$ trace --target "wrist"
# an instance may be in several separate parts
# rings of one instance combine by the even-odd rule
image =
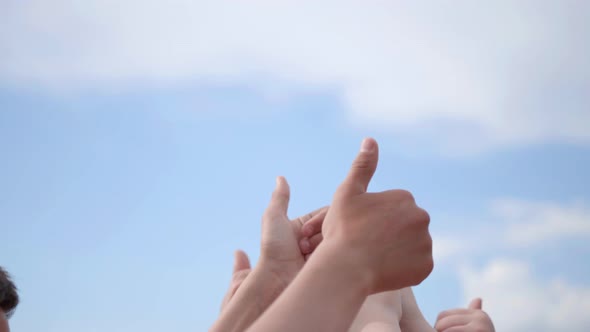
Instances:
[[[209,332],[237,332],[246,330],[256,319],[262,315],[271,304],[275,301],[285,288],[286,286],[270,272],[265,265],[259,263],[250,273],[238,289],[218,320],[214,324]]]
[[[274,285],[272,286],[280,288],[283,290],[293,281],[301,269],[304,263],[302,258],[301,262],[297,262],[268,258],[261,254],[259,261],[256,266],[255,269],[259,271],[265,275],[265,277],[273,280],[268,280]]]
[[[371,295],[374,282],[374,273],[362,263],[361,253],[351,249],[341,242],[334,240],[326,240],[319,246],[306,264],[314,265],[318,269],[326,269],[337,278],[344,280],[365,296]]]
[[[251,278],[253,283],[253,288],[256,289],[257,297],[256,305],[260,310],[262,312],[266,310],[286,288],[288,286],[288,282],[278,276],[271,267],[262,261],[260,261],[254,268],[248,278]]]

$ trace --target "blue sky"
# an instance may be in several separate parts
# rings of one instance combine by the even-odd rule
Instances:
[[[267,3],[235,4],[226,11],[222,5],[177,0],[166,6],[155,2],[122,1],[117,11],[104,2],[73,3],[61,0],[50,6],[41,1],[0,3],[0,44],[7,47],[0,65],[0,264],[10,270],[22,293],[22,304],[11,321],[14,331],[204,331],[214,320],[230,277],[233,250],[240,248],[257,260],[260,219],[278,174],[286,176],[292,187],[291,218],[329,203],[336,187],[344,177],[363,137],[374,136],[381,145],[380,165],[369,190],[408,189],[431,215],[436,262],[434,273],[414,292],[423,311],[431,323],[439,311],[466,304],[472,296],[481,296],[499,331],[586,330],[590,325],[590,269],[584,257],[590,254],[590,179],[589,74],[588,46],[580,42],[579,24],[588,24],[573,6],[498,3],[487,10],[508,21],[502,26],[468,3],[442,13],[436,4],[405,5],[361,4]],[[489,42],[483,46],[472,39],[476,31]]]

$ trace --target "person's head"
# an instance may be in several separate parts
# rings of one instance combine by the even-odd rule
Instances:
[[[12,314],[16,308],[19,302],[19,299],[16,287],[10,278],[9,274],[0,266],[0,332],[8,332],[9,330],[8,324],[7,320]]]

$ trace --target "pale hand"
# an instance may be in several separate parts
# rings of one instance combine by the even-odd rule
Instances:
[[[472,300],[467,309],[463,308],[453,309],[444,311],[439,314],[435,326],[436,332],[496,332],[492,321],[488,314],[482,310],[482,300],[477,298]]]
[[[285,286],[289,284],[303,266],[305,262],[305,258],[299,247],[299,242],[303,236],[301,230],[303,225],[307,222],[312,222],[316,223],[323,220],[327,212],[327,206],[290,221],[287,214],[290,196],[290,191],[289,186],[284,177],[277,177],[276,182],[276,187],[272,195],[271,200],[262,218],[262,227],[260,260],[259,264],[265,269],[279,277],[285,284]]]

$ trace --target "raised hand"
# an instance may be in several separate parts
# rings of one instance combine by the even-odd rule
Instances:
[[[247,331],[265,332],[278,331],[344,331],[349,328],[355,316],[368,295],[389,290],[394,290],[418,284],[429,275],[433,267],[431,238],[428,232],[429,216],[425,211],[417,207],[411,194],[401,190],[393,190],[380,193],[367,193],[367,187],[377,166],[378,152],[377,143],[372,139],[366,139],[348,175],[336,192],[321,228],[323,239],[301,271],[289,286],[264,314]],[[309,251],[311,244],[303,242],[304,252]],[[305,230],[306,236],[313,238],[313,231]]]
[[[429,275],[433,267],[432,242],[428,229],[430,219],[428,213],[417,206],[413,197],[409,192],[402,190],[391,190],[378,193],[367,193],[367,188],[378,164],[378,145],[374,139],[365,139],[348,175],[335,193],[333,201],[322,225],[323,242],[321,246],[330,246],[350,261],[351,267],[367,272],[370,281],[369,292],[374,293],[402,288],[419,284]]]
[[[236,254],[233,274],[229,289],[223,301],[220,316],[209,331],[243,331],[255,321],[275,300],[282,293],[304,264],[304,256],[299,249],[298,242],[301,238],[301,227],[308,221],[319,222],[315,220],[325,218],[327,208],[321,208],[306,215],[290,221],[287,216],[288,205],[290,193],[288,184],[283,177],[278,177],[275,190],[272,195],[271,200],[263,216],[262,221],[261,252],[258,264],[251,269],[247,255],[240,250]]]
[[[492,321],[488,314],[482,310],[482,298],[477,298],[472,300],[467,308],[462,308],[447,310],[442,312],[438,315],[435,327],[436,331],[441,332],[496,332]]]
[[[288,219],[287,215],[290,192],[288,184],[283,177],[278,177],[270,202],[262,218],[261,252],[259,265],[257,267],[258,273],[264,273],[282,288],[287,286],[304,264],[304,254],[297,245],[302,236],[301,228],[308,223],[321,226],[328,207],[324,207],[292,220]],[[221,312],[225,308],[252,270],[247,254],[239,249],[235,254],[233,270],[229,288],[222,301]]]
[[[237,250],[234,255],[234,263],[233,268],[232,275],[229,288],[227,292],[222,301],[221,307],[220,311],[223,311],[237,290],[251,271],[251,267],[250,263],[249,258],[245,252],[241,250]]]
[[[302,226],[307,222],[316,223],[321,222],[327,214],[327,207],[321,208],[303,216],[290,221],[287,215],[290,196],[290,189],[285,177],[277,177],[275,190],[272,195],[271,200],[262,218],[262,226],[260,264],[276,275],[287,284],[291,281],[303,266],[305,262],[304,255],[301,251],[298,244],[300,240],[303,236],[301,232]]]

